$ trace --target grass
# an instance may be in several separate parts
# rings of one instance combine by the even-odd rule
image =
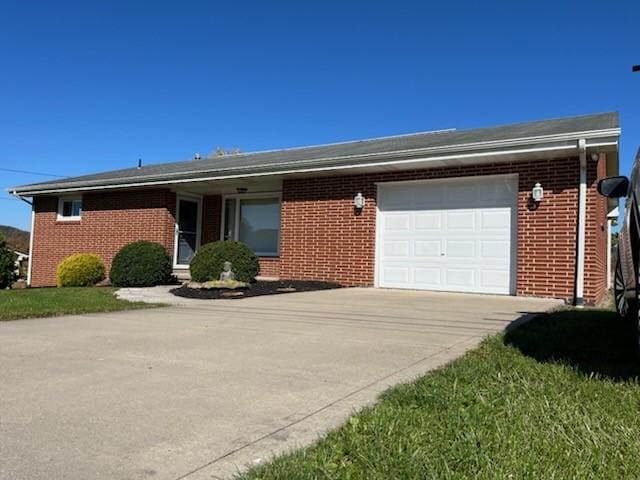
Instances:
[[[638,478],[640,470],[640,365],[633,355],[629,335],[611,310],[562,310],[542,316],[508,333],[489,338],[478,348],[447,366],[410,383],[389,390],[377,404],[353,416],[339,429],[328,434],[314,445],[277,458],[240,476],[244,479],[562,479]]]
[[[52,288],[9,290],[0,290],[0,321],[14,320],[25,318],[56,316],[71,314],[106,312],[121,310],[147,308],[160,305],[149,304],[140,302],[132,302],[118,299],[114,296],[115,288],[103,287],[97,288]]]

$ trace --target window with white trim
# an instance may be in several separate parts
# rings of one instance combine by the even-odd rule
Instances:
[[[66,221],[73,220],[80,220],[82,215],[82,197],[65,197],[59,198],[58,205],[58,220]]]
[[[256,197],[241,197],[226,197],[224,205],[223,226],[223,239],[228,240],[235,240],[243,242],[259,256],[279,256],[280,220],[280,198],[272,196]]]

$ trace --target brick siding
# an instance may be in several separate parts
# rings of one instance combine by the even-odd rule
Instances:
[[[585,290],[586,300],[590,303],[599,303],[605,296],[607,292],[607,209],[608,203],[606,198],[601,196],[597,192],[597,180],[606,175],[606,154],[601,154],[596,166],[589,160],[590,167],[588,171],[588,191],[587,195],[585,253]]]
[[[577,204],[579,173],[579,162],[577,158],[495,164],[319,178],[288,179],[283,182],[280,277],[334,281],[347,285],[374,285],[376,210],[376,182],[383,182],[518,173],[518,227],[516,291],[518,295],[553,297],[571,300],[574,294],[577,224]],[[589,162],[589,185],[587,203],[592,208],[587,217],[588,245],[585,298],[590,303],[599,301],[604,293],[604,282],[600,260],[594,262],[593,258],[605,258],[606,241],[602,243],[599,224],[605,221],[602,209],[596,210],[593,206],[601,203],[595,190],[595,178],[604,174],[602,159],[597,168],[594,162]],[[537,209],[531,208],[530,191],[537,181],[545,188],[545,197]],[[354,210],[353,196],[360,191],[368,201],[361,213]]]
[[[279,278],[280,276],[280,259],[272,257],[262,257],[259,259],[260,269],[260,277]]]
[[[202,234],[201,243],[202,245],[219,240],[221,231],[222,197],[219,195],[209,195],[203,197],[202,208]]]
[[[173,255],[175,201],[175,193],[164,190],[116,191],[84,194],[82,218],[80,221],[57,221],[58,197],[36,197],[34,205],[35,211],[35,223],[33,249],[32,286],[50,286],[55,285],[56,268],[60,261],[69,255],[76,253],[96,253],[102,257],[108,270],[115,255],[121,247],[128,243],[139,240],[147,240],[162,244],[170,255]]]
[[[260,258],[261,276],[334,281],[346,285],[374,285],[377,182],[399,181],[518,173],[517,239],[516,294],[573,299],[575,283],[579,163],[577,158],[558,159],[382,173],[284,180],[282,196],[280,258]],[[91,252],[100,254],[108,267],[120,247],[129,242],[143,239],[161,243],[172,255],[174,242],[175,193],[162,189],[150,190],[90,193],[83,196],[83,216],[80,222],[57,222],[57,197],[39,197],[35,199],[35,227],[32,282],[34,286],[55,285],[55,270],[58,263],[72,253]],[[602,155],[598,162],[588,161],[587,222],[585,280],[585,300],[591,304],[600,301],[606,293],[606,201],[596,193],[596,179],[604,176],[606,160]],[[203,197],[202,243],[218,240],[220,235],[221,198],[218,194]],[[530,204],[530,191],[537,181],[546,189],[544,199],[535,210]],[[360,213],[353,208],[353,196],[360,191],[367,199],[366,207]]]

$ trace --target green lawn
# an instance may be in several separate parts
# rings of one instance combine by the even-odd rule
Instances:
[[[101,287],[97,288],[52,288],[9,290],[0,290],[0,321],[37,317],[56,316],[68,314],[74,314],[112,311],[153,307],[158,305],[147,304],[139,302],[131,302],[117,299],[114,295],[116,288]]]
[[[328,434],[315,445],[278,458],[262,466],[256,467],[240,477],[244,479],[319,479],[330,478],[353,479],[565,479],[638,478],[640,472],[640,364],[634,359],[626,333],[614,313],[604,310],[579,311],[560,311],[539,318],[507,334],[489,338],[478,348],[453,363],[414,382],[391,389],[378,404],[354,416],[340,429]]]

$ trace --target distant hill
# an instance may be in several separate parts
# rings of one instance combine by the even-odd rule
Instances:
[[[29,232],[18,229],[13,227],[0,225],[0,234],[6,238],[8,244],[13,248],[23,253],[29,253],[29,242],[30,236]]]

